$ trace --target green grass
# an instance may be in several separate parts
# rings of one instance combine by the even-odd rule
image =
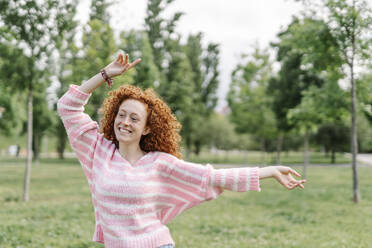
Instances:
[[[370,178],[372,167],[359,167],[362,202],[356,206],[352,201],[351,167],[342,167],[326,166],[324,167],[309,167],[308,172],[308,182],[305,189],[289,191],[271,179],[261,181],[262,192],[241,193],[226,191],[216,200],[204,203],[183,213],[168,224],[177,248],[208,247],[218,248],[227,247],[271,248],[305,247],[312,248],[316,247],[353,248],[371,247],[372,239],[372,182]],[[23,183],[24,161],[1,160],[0,165],[0,248],[6,248],[63,248],[104,247],[91,241],[94,227],[94,216],[88,186],[81,168],[74,159],[63,162],[49,159],[32,168],[30,201],[26,203],[21,201]]]

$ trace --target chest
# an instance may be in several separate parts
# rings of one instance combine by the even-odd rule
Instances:
[[[156,163],[153,162],[136,167],[131,167],[129,164],[122,161],[116,161],[108,160],[106,161],[98,161],[94,169],[94,180],[98,192],[100,191],[104,194],[113,196],[130,198],[134,200],[143,198],[147,196],[152,196],[158,192],[159,192],[163,181],[161,175],[157,169]]]

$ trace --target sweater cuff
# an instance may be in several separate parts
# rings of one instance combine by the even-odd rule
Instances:
[[[250,185],[249,189],[252,190],[258,191],[259,192],[261,191],[259,177],[259,168],[257,167],[252,167],[250,171]]]
[[[69,87],[69,93],[81,100],[86,101],[87,101],[92,94],[92,93],[89,94],[82,91],[78,89],[79,86],[78,85],[70,84]]]

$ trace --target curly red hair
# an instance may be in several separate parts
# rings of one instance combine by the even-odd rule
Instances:
[[[179,133],[181,126],[165,102],[158,97],[154,91],[150,88],[143,91],[142,89],[132,85],[123,85],[115,90],[109,92],[109,96],[104,101],[102,108],[103,108],[104,116],[101,122],[101,131],[106,139],[113,141],[117,148],[119,147],[119,143],[115,136],[114,127],[114,122],[120,106],[123,101],[129,99],[135,99],[147,105],[147,113],[148,113],[146,125],[151,130],[149,134],[142,136],[140,143],[140,147],[144,152],[157,151],[166,152],[181,159],[181,156],[179,144],[181,140]]]

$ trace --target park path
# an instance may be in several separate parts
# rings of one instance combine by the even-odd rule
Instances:
[[[357,159],[360,162],[367,165],[372,166],[372,154],[358,154]]]

